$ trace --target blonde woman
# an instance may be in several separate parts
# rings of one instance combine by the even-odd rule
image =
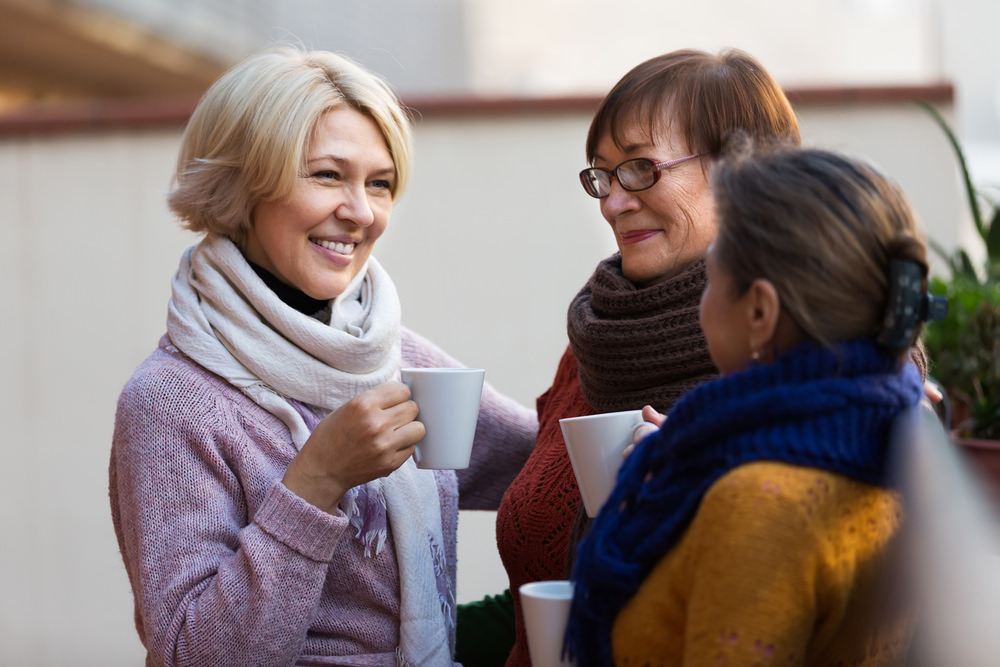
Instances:
[[[424,431],[407,388],[397,380],[400,366],[457,366],[455,361],[401,324],[400,306],[392,281],[371,253],[411,172],[410,121],[386,83],[349,60],[330,53],[277,48],[248,58],[221,77],[199,103],[184,134],[169,205],[188,229],[205,234],[202,241],[185,252],[173,280],[166,334],[124,387],[118,404],[110,465],[110,495],[114,525],[135,598],[136,626],[151,665],[453,665],[457,507],[494,508],[533,445],[536,415],[485,387],[471,466],[462,472],[418,470],[410,455]]]
[[[713,362],[722,376],[696,388],[679,400],[658,432],[642,440],[627,458],[615,489],[578,549],[569,643],[580,665],[775,665],[900,664],[913,632],[914,612],[905,599],[890,594],[904,510],[887,471],[889,431],[895,417],[924,396],[921,374],[908,357],[932,302],[926,294],[926,248],[903,193],[868,165],[830,152],[789,148],[759,153],[740,151],[717,163],[711,177],[719,229],[707,255],[707,286],[700,304],[700,320]]]

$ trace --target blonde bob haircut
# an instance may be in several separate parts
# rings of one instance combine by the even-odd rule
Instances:
[[[403,193],[412,169],[412,143],[410,118],[384,80],[345,57],[325,51],[308,51],[282,46],[250,56],[222,75],[205,93],[193,113],[184,132],[168,204],[188,230],[225,236],[241,246],[251,226],[253,210],[259,202],[280,200],[290,193],[296,178],[304,173],[306,154],[318,121],[326,112],[346,106],[372,118],[383,135],[396,169],[391,191],[394,201]]]

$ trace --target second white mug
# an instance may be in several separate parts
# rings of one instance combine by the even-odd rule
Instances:
[[[632,442],[634,429],[644,423],[641,410],[633,410],[561,419],[560,424],[567,450],[576,478],[587,515],[593,519],[607,499],[616,482],[617,473],[622,463],[624,451]]]

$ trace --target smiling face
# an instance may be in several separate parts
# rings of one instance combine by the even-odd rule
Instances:
[[[649,189],[637,192],[625,191],[614,178],[609,196],[600,200],[601,212],[612,228],[621,254],[624,275],[637,285],[649,285],[669,279],[703,256],[716,231],[713,197],[702,164],[703,160],[690,160],[661,172],[659,181]],[[658,162],[684,157],[691,154],[679,132],[670,127],[654,142],[642,128],[634,124],[624,134],[624,139],[620,148],[607,132],[597,141],[593,166],[611,170],[625,160],[641,157],[650,158]]]
[[[252,226],[243,249],[247,259],[272,273],[283,283],[298,289],[315,299],[328,300],[339,296],[368,260],[375,242],[386,229],[392,204],[391,190],[395,176],[394,163],[382,133],[371,118],[351,108],[341,107],[328,112],[318,121],[306,154],[305,173],[297,179],[290,193],[280,200],[260,202],[254,209]]]

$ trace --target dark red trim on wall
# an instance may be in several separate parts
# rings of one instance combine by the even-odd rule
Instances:
[[[190,99],[170,98],[161,100],[111,100],[71,101],[31,105],[6,113],[0,113],[0,135],[112,129],[161,127],[166,128],[183,127],[198,100]]]
[[[786,89],[786,94],[793,105],[834,105],[897,103],[919,100],[931,103],[953,103],[955,95],[954,86],[948,82],[924,85],[852,87],[821,87],[794,89]]]
[[[154,127],[171,128],[182,127],[198,100],[172,98],[161,100],[68,101],[56,104],[37,104],[0,114],[0,136],[43,134],[64,131],[110,130]],[[467,116],[527,114],[574,113],[591,114],[598,106],[601,95],[527,98],[479,98],[475,97],[421,98],[403,98],[404,104],[412,110],[417,118],[437,116]],[[954,87],[949,82],[925,85],[889,86],[789,88],[785,92],[794,106],[873,104],[894,104],[917,99],[933,103],[953,103]]]

